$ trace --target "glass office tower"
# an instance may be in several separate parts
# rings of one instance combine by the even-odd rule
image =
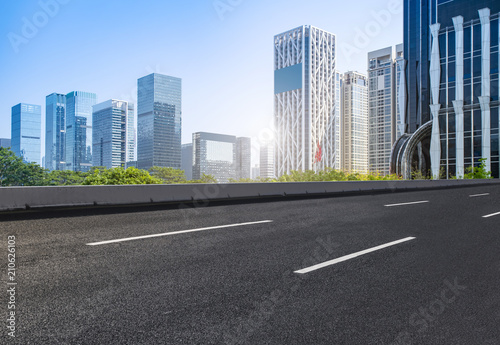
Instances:
[[[11,147],[11,139],[7,138],[0,138],[0,147],[9,148]]]
[[[92,164],[92,108],[97,102],[97,96],[93,93],[79,91],[75,91],[66,95],[66,170],[88,172]]]
[[[236,179],[236,136],[202,132],[193,133],[193,168],[192,175],[193,179],[201,179],[203,174],[209,175],[213,175],[218,182],[227,182],[231,179]]]
[[[335,35],[311,26],[302,26],[274,36],[274,102],[275,108],[274,113],[276,136],[275,165],[276,175],[280,176],[293,170],[321,170],[327,167],[340,168],[341,157],[340,152],[340,98],[338,94],[340,81],[340,76],[335,69],[336,62]]]
[[[93,125],[92,140],[93,144],[92,151],[92,160],[93,166],[103,166],[108,168],[125,167],[127,148],[128,109],[129,111],[128,102],[117,100],[109,100],[93,106]]]
[[[193,158],[193,146],[192,142],[187,144],[182,144],[182,149],[181,147],[182,152],[181,163],[181,168],[184,172],[187,180],[192,180]]]
[[[499,178],[498,102],[499,78],[499,22],[500,2],[496,0],[479,0],[475,1],[459,0],[423,0],[419,1],[405,0],[404,11],[404,57],[407,62],[406,73],[408,96],[406,120],[407,132],[394,144],[390,169],[409,179],[415,170],[434,178],[463,177],[468,168],[478,166],[481,158],[485,160],[486,167],[494,177]]]
[[[126,162],[131,162],[135,161],[136,138],[135,117],[135,108],[134,103],[128,103],[127,118],[127,129],[126,158]]]
[[[251,138],[245,137],[238,137],[236,140],[236,179],[247,179],[251,178]]]
[[[143,169],[148,169],[153,166],[166,167],[171,167],[177,169],[181,169],[181,79],[156,73],[138,79],[138,104],[137,111],[138,117],[137,156],[138,168]]]
[[[53,94],[46,96],[46,124],[45,147],[45,167],[50,170],[64,170],[66,165],[65,159],[66,121],[66,96],[63,94],[53,93]]]
[[[23,103],[21,103],[12,107],[11,128],[11,149],[17,156],[22,157],[25,162],[34,162],[40,165],[41,163],[41,106]]]
[[[342,134],[342,154],[343,156],[342,163],[344,171],[351,172],[368,173],[368,94],[367,77],[357,72],[346,72],[343,77],[342,96],[342,118],[341,122],[343,127]]]

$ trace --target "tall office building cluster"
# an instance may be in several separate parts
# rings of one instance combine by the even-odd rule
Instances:
[[[391,163],[392,170],[409,179],[414,171],[437,178],[463,177],[468,169],[478,166],[483,158],[487,170],[492,172],[492,177],[499,178],[499,92],[500,86],[499,71],[500,59],[499,48],[500,2],[496,0],[479,0],[475,1],[457,0],[449,1],[427,0],[418,2],[406,0],[404,4],[404,58],[407,63],[405,74],[409,96],[405,109],[405,132],[394,145]]]

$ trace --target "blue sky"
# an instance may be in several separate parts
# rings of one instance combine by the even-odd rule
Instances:
[[[75,90],[95,92],[100,102],[113,98],[135,101],[137,79],[152,72],[156,72],[183,78],[183,143],[191,142],[192,132],[203,131],[252,137],[256,143],[267,132],[273,117],[273,39],[274,35],[305,24],[313,25],[335,34],[337,42],[337,67],[341,72],[355,70],[366,73],[367,52],[403,42],[403,14],[402,0],[363,0],[349,1],[327,0],[180,0],[176,1],[86,0],[27,0],[21,1],[5,0],[0,15],[0,138],[10,138],[11,106],[22,102],[42,105],[44,117],[45,96],[53,92],[67,93]]]

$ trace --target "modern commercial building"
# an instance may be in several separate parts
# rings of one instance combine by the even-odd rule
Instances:
[[[254,179],[258,179],[256,178],[260,177],[260,167],[257,163],[253,168],[252,166],[252,171],[251,178]]]
[[[138,167],[142,169],[148,169],[153,166],[166,167],[171,167],[177,169],[181,169],[181,79],[156,73],[138,79],[138,101],[137,110],[138,118],[137,155]]]
[[[135,115],[135,108],[134,103],[128,102],[127,125],[127,131],[126,158],[126,162],[132,162],[136,160],[136,138]]]
[[[345,73],[343,77],[342,96],[342,149],[341,149],[343,157],[342,162],[343,170],[347,172],[355,172],[364,173],[368,172],[368,89],[366,76],[360,73],[351,71]]]
[[[66,170],[79,171],[85,172],[89,170],[92,165],[92,108],[97,102],[97,97],[95,93],[84,92],[80,91],[75,91],[66,95],[66,143],[65,154]]]
[[[457,0],[450,1],[432,0],[415,1],[404,0],[404,57],[407,62],[405,73],[409,94],[405,122],[408,131],[394,144],[391,162],[391,169],[409,179],[414,170],[436,178],[463,177],[467,169],[480,164],[480,159],[485,159],[486,168],[491,171],[494,177],[499,178],[499,145],[498,134],[499,112],[499,22],[500,2],[496,0],[479,0],[475,1]]]
[[[201,179],[203,174],[209,175],[213,175],[218,182],[227,182],[231,179],[236,179],[236,136],[202,132],[193,133],[193,179]]]
[[[321,170],[327,167],[340,168],[340,96],[340,76],[335,69],[336,61],[335,48],[336,44],[334,35],[325,31],[312,26],[302,26],[274,36],[274,114],[276,135],[275,168],[276,175],[280,176],[293,170]]]
[[[404,119],[406,99],[406,90],[405,79],[403,74],[405,69],[405,61],[403,55],[403,45],[400,44],[394,47],[388,47],[374,51],[368,53],[368,70],[369,134],[369,171],[373,173],[378,173],[386,175],[390,173],[390,159],[393,146],[395,142],[404,132]]]
[[[124,167],[127,159],[128,133],[127,134],[129,116],[128,112],[129,108],[128,102],[112,99],[93,106],[93,117],[92,121],[93,125],[92,140],[92,166],[101,166],[109,168]]]
[[[22,157],[25,162],[34,162],[40,165],[41,163],[41,106],[31,104],[21,103],[12,107],[11,128],[11,149],[17,156]]]
[[[66,138],[66,97],[64,94],[52,93],[46,97],[46,120],[45,143],[45,168],[52,170],[65,170],[66,166],[65,156]]]
[[[236,141],[236,179],[247,179],[251,178],[251,138],[245,137],[239,137]]]
[[[275,158],[275,146],[271,143],[262,143],[260,147],[260,178],[276,178],[275,171],[275,166],[274,162]]]
[[[0,138],[0,147],[9,148],[11,147],[11,139],[7,138]]]
[[[181,161],[181,168],[184,172],[187,180],[192,180],[193,178],[193,173],[192,175],[193,169],[193,146],[192,142],[187,144],[182,144],[182,149],[181,147],[182,152]]]

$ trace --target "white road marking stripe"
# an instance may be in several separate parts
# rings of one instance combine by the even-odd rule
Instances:
[[[483,218],[487,218],[495,216],[500,215],[500,212],[496,212],[498,213],[495,213],[483,216]]]
[[[405,242],[416,239],[415,237],[409,237],[378,246],[365,250],[348,255],[332,260],[321,263],[313,266],[295,271],[294,273],[302,274],[307,273],[332,265],[345,261],[355,258],[362,255],[383,249],[392,246]]]
[[[148,235],[133,237],[104,241],[91,243],[87,243],[86,245],[93,246],[114,243],[129,241],[150,238],[174,235],[195,232],[217,229],[242,226],[274,222],[271,220],[263,220],[265,221],[248,222],[244,223],[240,223],[225,225],[208,227],[179,231],[164,233]]]
[[[491,195],[488,193],[485,193],[481,194],[469,195],[469,197],[476,197],[487,196]]]
[[[419,204],[423,203],[427,203],[430,201],[418,201],[414,202],[410,202],[404,203],[392,204],[384,205],[385,207],[389,207],[405,205]]]

